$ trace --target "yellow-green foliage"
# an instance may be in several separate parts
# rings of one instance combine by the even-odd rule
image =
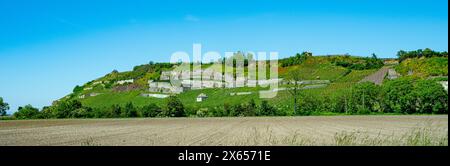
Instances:
[[[410,70],[411,71],[412,71],[413,76],[421,77],[436,76],[448,76],[448,57],[434,57],[430,58],[413,58],[407,59],[403,61],[397,66],[395,67],[396,71],[400,73],[402,75],[408,75]]]
[[[309,80],[321,79],[322,80],[329,80],[333,81],[336,80],[341,77],[348,71],[346,68],[332,64],[329,57],[322,57],[319,56],[315,57],[310,57],[306,59],[306,61],[299,65],[286,67],[287,68],[279,70],[279,75],[283,77],[286,75],[289,70],[299,69],[302,73],[302,78]]]
[[[148,81],[151,80],[157,80],[159,78],[160,74],[155,72],[150,72],[152,73],[146,73],[143,77],[136,80],[135,83],[141,86],[142,87],[148,87]]]

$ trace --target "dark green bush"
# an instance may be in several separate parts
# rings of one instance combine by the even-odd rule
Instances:
[[[179,99],[179,98],[175,96],[171,96],[169,97],[168,97],[166,106],[161,113],[162,116],[169,117],[180,117],[185,116],[185,109],[183,104]]]
[[[149,104],[143,107],[140,111],[141,116],[144,117],[155,117],[160,116],[158,115],[162,112],[160,106],[159,108],[156,104],[150,103],[152,104]]]

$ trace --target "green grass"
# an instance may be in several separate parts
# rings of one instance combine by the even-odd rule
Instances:
[[[371,69],[367,70],[352,70],[346,75],[342,77],[341,77],[334,82],[340,83],[351,82],[358,82],[364,78],[365,77],[377,71],[379,69]]]
[[[263,90],[265,88],[247,87],[241,87],[243,88],[223,89],[213,89],[191,90],[177,95],[184,105],[190,107],[196,107],[203,108],[219,106],[223,106],[224,103],[233,104],[241,103],[250,101],[252,99],[259,102],[259,90]],[[138,91],[133,91],[129,92],[107,92],[94,97],[90,97],[81,100],[83,105],[95,108],[108,107],[115,104],[124,105],[129,102],[132,102],[136,106],[140,107],[150,103],[154,103],[161,106],[165,103],[165,99],[161,99],[141,96],[139,95],[144,92]],[[209,98],[202,102],[196,102],[196,98],[200,93],[205,93]],[[253,92],[249,95],[231,96],[230,93],[234,93],[236,92]]]
[[[146,104],[153,103],[160,104],[165,100],[154,98],[150,99],[145,97],[140,96],[141,92],[140,91],[120,92],[111,92],[111,91],[92,97],[87,97],[86,99],[82,99],[81,101],[83,105],[95,108],[108,107],[115,104],[124,105],[129,102],[131,102],[135,105],[138,106],[142,106]]]
[[[308,80],[314,80],[318,78],[316,77],[320,77],[319,79],[323,80],[327,80],[334,81],[345,75],[348,69],[345,68],[340,66],[337,66],[333,64],[325,57],[314,57],[307,59],[305,62],[300,65],[292,66],[287,67],[284,69],[279,70],[279,76],[284,77],[288,75],[288,71],[291,70],[298,69],[302,71],[302,78]]]
[[[17,119],[11,116],[0,116],[0,120],[15,120]]]

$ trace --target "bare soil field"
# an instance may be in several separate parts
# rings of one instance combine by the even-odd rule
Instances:
[[[298,117],[236,117],[214,118],[167,118],[137,119],[80,119],[48,120],[26,120],[0,121],[0,145],[84,145],[88,146],[115,145],[250,145],[374,145],[441,145],[448,146],[448,115],[424,116],[378,116],[373,115],[369,116],[320,116]]]

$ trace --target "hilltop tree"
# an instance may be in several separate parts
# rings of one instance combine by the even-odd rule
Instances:
[[[377,55],[374,53],[372,53],[372,58],[374,59],[378,59]]]
[[[2,97],[0,97],[0,116],[5,116],[6,114],[6,110],[10,109],[9,108],[9,104],[5,102],[4,102]]]
[[[73,93],[77,93],[83,91],[83,87],[78,85],[76,85],[73,90]]]
[[[411,51],[407,51],[401,50],[397,52],[397,56],[398,56],[400,62],[406,59],[411,58],[419,58],[423,57],[427,58],[434,57],[448,57],[448,53],[444,51],[445,52],[441,52],[435,51],[429,48],[422,49],[420,49]]]
[[[300,53],[302,54],[298,53],[294,56],[279,60],[279,64],[280,63],[282,67],[292,66],[294,65],[298,65],[304,62],[307,58],[312,56],[312,53],[310,52],[304,52]]]

